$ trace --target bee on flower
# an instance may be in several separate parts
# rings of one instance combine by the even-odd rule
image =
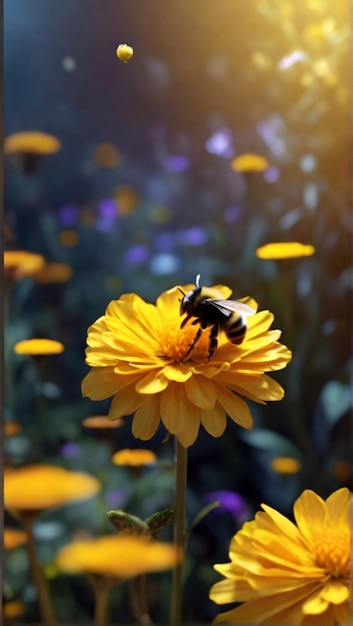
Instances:
[[[290,349],[278,342],[282,331],[269,329],[275,316],[268,311],[257,312],[257,303],[250,298],[245,299],[252,312],[246,320],[247,326],[240,344],[233,343],[224,331],[218,332],[216,343],[213,318],[206,325],[196,319],[189,323],[182,323],[180,293],[187,294],[195,289],[195,285],[185,285],[172,288],[159,296],[155,305],[147,303],[134,293],[126,294],[109,303],[105,313],[88,330],[86,360],[91,369],[82,382],[82,394],[94,400],[102,400],[113,396],[109,414],[111,420],[133,414],[132,432],[135,437],[145,441],[154,436],[161,422],[169,433],[174,435],[184,448],[191,446],[197,438],[201,424],[212,437],[220,437],[226,428],[227,416],[243,428],[252,428],[252,417],[245,398],[261,403],[282,398],[285,390],[265,372],[284,368],[291,359]],[[213,299],[228,300],[232,291],[222,284],[206,288]]]

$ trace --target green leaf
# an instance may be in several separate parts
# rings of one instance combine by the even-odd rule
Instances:
[[[279,456],[292,456],[296,457],[299,455],[299,451],[294,444],[283,436],[278,434],[273,431],[266,429],[258,428],[252,431],[246,431],[241,433],[241,437],[245,442],[253,447],[260,449],[267,452],[270,452]]]
[[[197,514],[190,524],[187,530],[187,532],[189,535],[193,528],[197,526],[209,513],[220,505],[220,502],[217,500],[213,502],[202,508]]]

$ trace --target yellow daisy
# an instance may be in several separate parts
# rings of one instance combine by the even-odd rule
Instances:
[[[285,624],[289,626],[329,626],[349,624],[350,528],[350,496],[348,488],[341,488],[330,495],[325,501],[311,490],[305,490],[294,504],[294,516],[296,525],[269,506],[262,505],[264,512],[256,513],[255,520],[245,523],[243,528],[232,538],[229,555],[232,562],[213,566],[226,578],[212,586],[209,597],[219,605],[234,602],[244,602],[241,606],[220,614],[215,619],[215,623],[242,624],[248,623],[265,624]]]
[[[114,396],[109,413],[111,420],[134,413],[132,431],[135,437],[147,440],[154,436],[161,420],[168,432],[175,435],[184,448],[192,445],[197,437],[200,424],[214,437],[222,436],[226,426],[226,415],[244,428],[252,428],[251,413],[243,397],[262,403],[271,400],[280,400],[284,394],[282,387],[264,372],[284,368],[292,357],[288,348],[278,342],[281,332],[277,330],[269,330],[274,316],[267,310],[248,317],[248,329],[242,345],[233,345],[222,332],[219,338],[218,347],[209,359],[209,329],[203,331],[200,339],[190,351],[198,326],[189,322],[181,329],[180,302],[180,291],[175,287],[163,293],[157,300],[156,305],[147,303],[135,294],[127,294],[109,304],[105,313],[88,329],[86,362],[92,368],[82,383],[82,394],[94,400],[101,400]],[[212,289],[217,298],[228,298],[232,292],[228,287],[218,286]],[[182,288],[185,293],[194,287],[188,284]],[[258,305],[251,300],[253,309]]]
[[[172,568],[183,559],[182,553],[173,544],[150,541],[140,536],[122,536],[114,534],[74,542],[62,548],[56,558],[56,563],[60,570],[70,573],[83,573],[121,579],[131,578],[149,572],[155,572],[164,571]]]

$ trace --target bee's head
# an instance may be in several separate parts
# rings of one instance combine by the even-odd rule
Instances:
[[[182,315],[185,313],[192,313],[194,305],[195,300],[199,295],[201,291],[201,288],[199,284],[200,276],[199,273],[196,278],[196,288],[189,291],[185,294],[180,288],[177,289],[182,293],[183,297],[180,301],[180,314]]]

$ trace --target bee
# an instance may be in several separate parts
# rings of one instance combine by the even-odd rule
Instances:
[[[194,325],[199,323],[200,327],[197,332],[194,339],[185,356],[189,354],[199,340],[202,334],[202,330],[211,327],[210,335],[209,354],[210,359],[218,347],[218,342],[217,338],[221,330],[223,330],[230,342],[237,345],[241,344],[244,339],[247,328],[246,316],[255,314],[256,312],[252,307],[240,302],[228,299],[214,299],[212,291],[208,292],[207,288],[200,286],[200,274],[196,275],[196,287],[185,294],[179,287],[183,297],[180,301],[180,315],[188,314],[182,321],[180,328],[183,328],[188,321],[193,317],[196,319],[191,323]]]

